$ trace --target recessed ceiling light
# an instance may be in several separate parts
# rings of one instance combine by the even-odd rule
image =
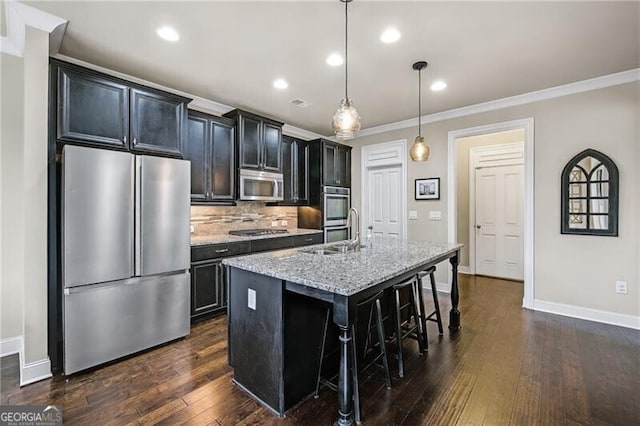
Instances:
[[[283,79],[275,79],[273,83],[273,87],[279,89],[285,89],[288,87],[288,83]]]
[[[328,65],[333,66],[339,66],[343,64],[344,63],[344,59],[343,58],[340,54],[336,53],[332,53],[327,57],[326,61]]]
[[[380,35],[380,40],[385,43],[392,43],[398,41],[401,37],[401,33],[396,29],[392,27],[385,29],[385,31]]]
[[[168,26],[164,26],[157,29],[156,32],[158,36],[165,40],[174,42],[179,40],[180,36],[174,28]]]
[[[447,83],[442,80],[437,80],[430,87],[432,91],[440,91],[444,90],[447,86]]]

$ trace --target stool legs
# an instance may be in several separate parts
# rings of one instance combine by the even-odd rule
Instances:
[[[378,298],[375,303],[376,303],[376,312],[377,320],[376,322],[379,342],[382,354],[382,359],[384,368],[385,376],[385,380],[387,388],[391,388],[391,382],[390,371],[388,363],[388,358],[386,348],[384,332],[383,327],[383,322],[382,315],[381,304]]]
[[[422,352],[428,351],[428,340],[426,322],[426,315],[423,294],[423,289],[422,280],[420,277],[417,281],[418,307],[420,321],[421,327],[421,335],[423,342]]]
[[[439,304],[436,285],[434,274],[433,271],[430,275],[430,279],[435,309],[436,320],[438,327],[439,335],[443,335],[443,329],[442,320],[440,312]],[[429,315],[432,316],[433,314]]]

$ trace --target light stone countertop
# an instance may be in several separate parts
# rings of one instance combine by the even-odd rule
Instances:
[[[240,236],[224,234],[218,234],[202,236],[192,236],[190,242],[191,246],[228,243],[254,240],[261,239],[275,238],[298,235],[320,234],[324,231],[316,229],[310,229],[296,228],[294,229],[288,229],[288,233],[271,234],[254,236]]]
[[[403,241],[392,238],[375,236],[371,248],[363,248],[358,252],[324,255],[301,252],[310,248],[316,248],[334,245],[336,243],[261,253],[232,258],[224,259],[223,264],[233,267],[300,284],[332,293],[348,296],[402,274],[429,261],[454,252],[463,246],[456,243],[441,243],[410,241]]]

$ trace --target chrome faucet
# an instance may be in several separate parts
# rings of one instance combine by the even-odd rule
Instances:
[[[360,234],[359,229],[360,225],[359,220],[359,214],[357,210],[353,207],[349,209],[347,220],[347,226],[352,226],[352,214],[356,217],[355,234],[355,238],[349,241],[348,245],[350,250],[360,251]]]

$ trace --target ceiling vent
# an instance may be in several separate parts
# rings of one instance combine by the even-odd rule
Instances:
[[[291,100],[289,103],[294,105],[300,108],[306,108],[312,105],[311,104],[311,103],[307,101],[305,101],[301,99],[293,99],[295,100]]]

